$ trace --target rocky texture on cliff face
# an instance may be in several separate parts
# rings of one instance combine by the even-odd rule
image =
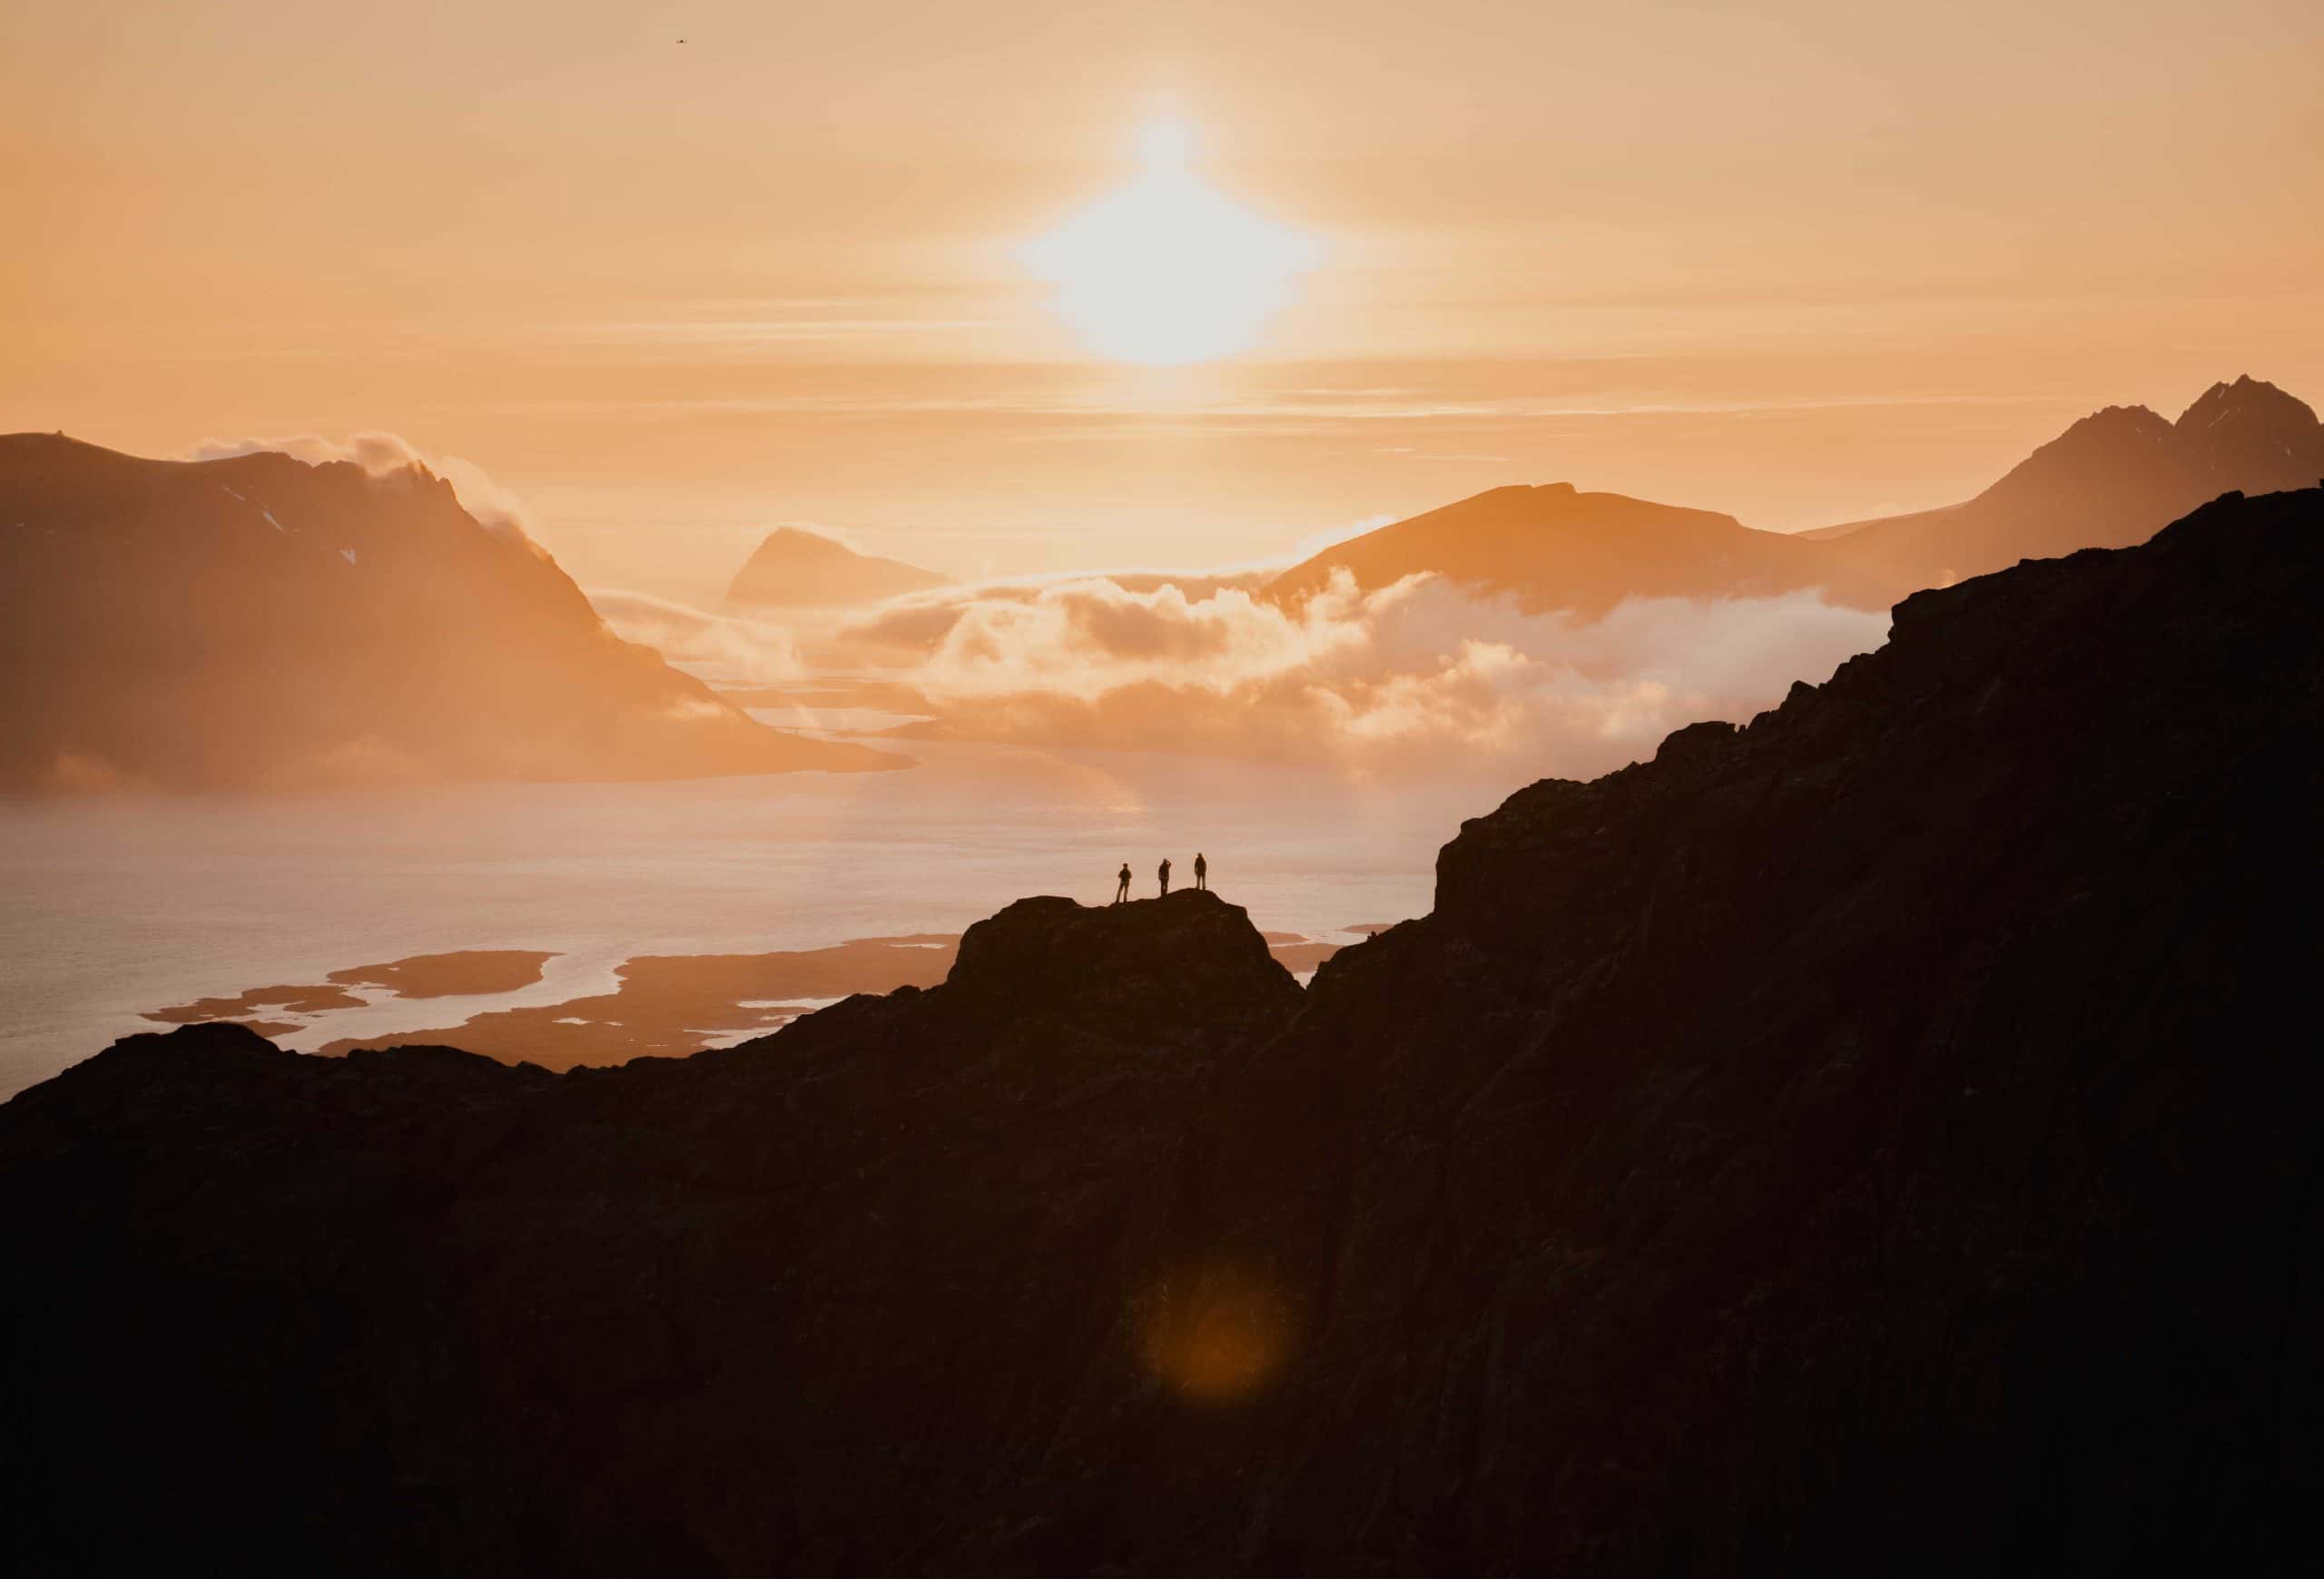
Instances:
[[[2098,1570],[2171,1558],[2234,1569],[2304,1534],[2319,1481],[2321,1068],[2308,1035],[2324,656],[2324,493],[2210,505],[2142,548],[2035,564],[1905,603],[1891,643],[1743,728],[1698,725],[1622,774],[1523,789],[1444,848],[1436,911],[1336,955],[1303,997],[1238,911],[1202,893],[1100,910],[1026,900],[969,932],[944,986],[849,1002],[736,1050],[557,1076],[431,1048],[304,1060],[224,1027],[133,1039],[0,1107],[0,1241],[9,1247],[0,1463],[35,1571],[290,1561],[337,1573],[1383,1574]]]
[[[2324,704],[2324,493],[2214,503],[2142,548],[2035,564],[1902,604],[1891,643],[1743,728],[1704,724],[1671,735],[1656,760],[1588,784],[1536,784],[1444,847],[1435,912],[1324,966],[1306,1015],[1266,1053],[1216,1147],[1211,1189],[1241,1208],[1221,1236],[1280,1265],[1310,1340],[1272,1404],[1289,1420],[1263,1461],[1293,1464],[1268,1510],[1287,1548],[1393,1555],[1409,1571],[1477,1572],[1521,1551],[1542,1572],[2118,1565],[2177,1541],[2220,1559],[2288,1521],[2317,1486],[2316,1362],[2318,1191],[2324,1072],[2301,1033],[2320,952],[2310,918]],[[1328,1125],[1292,1121],[1322,1089],[1338,1111]],[[1361,1420],[1362,1433],[1298,1437],[1305,1421]]]
[[[620,779],[903,765],[898,755],[765,728],[648,649],[614,637],[563,570],[513,527],[486,527],[461,507],[449,484],[415,465],[375,477],[350,461],[315,465],[271,451],[195,463],[142,459],[49,434],[0,435],[0,788],[213,787],[394,783],[470,778]]]

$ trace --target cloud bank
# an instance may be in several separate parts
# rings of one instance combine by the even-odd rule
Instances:
[[[1886,638],[1887,616],[1831,605],[1813,590],[1758,598],[1631,598],[1596,620],[1523,612],[1515,602],[1423,574],[1365,594],[1342,573],[1323,593],[1291,609],[1263,596],[1275,567],[1238,567],[1213,573],[1128,571],[946,587],[789,628],[623,589],[593,589],[588,597],[615,633],[701,669],[715,683],[782,686],[818,671],[847,670],[923,698],[932,735],[1029,745],[1158,749],[1334,765],[1368,775],[1486,773],[1589,776],[1649,755],[1669,731],[1705,718],[1743,720]],[[464,507],[490,528],[531,542],[522,505],[477,467],[454,457],[429,457],[394,433],[361,432],[340,444],[315,436],[204,442],[192,459],[279,449],[312,463],[346,459],[381,478],[419,465],[450,480]]]
[[[1130,587],[1103,576],[1023,587],[949,589],[895,601],[852,621],[842,637],[902,663],[940,718],[936,733],[1035,744],[1147,747],[1335,764],[1379,775],[1489,769],[1587,776],[1649,755],[1669,731],[1704,718],[1744,719],[1778,701],[1795,679],[1822,680],[1841,661],[1886,639],[1887,617],[1830,605],[1812,591],[1761,598],[1630,598],[1599,620],[1524,613],[1510,597],[1482,597],[1428,575],[1363,594],[1344,576],[1298,609],[1286,609],[1240,588]]]
[[[641,592],[595,587],[585,593],[602,620],[622,638],[653,647],[672,661],[708,666],[713,682],[771,684],[800,679],[807,672],[791,634],[783,627],[748,618],[708,613],[687,605]]]

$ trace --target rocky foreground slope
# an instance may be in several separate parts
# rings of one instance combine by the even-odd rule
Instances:
[[[142,459],[51,434],[0,434],[0,790],[293,786],[470,779],[630,779],[904,765],[897,755],[787,734],[760,725],[649,648],[616,638],[563,571],[512,526],[487,527],[463,508],[448,483],[415,464],[375,476],[350,460],[316,465],[274,451],[193,463]]]
[[[2313,1021],[2324,491],[2211,504],[2141,548],[2037,563],[1904,603],[1891,643],[1743,728],[1699,725],[1621,774],[1527,788],[1444,848],[1435,913],[1339,954],[1301,994],[1236,909],[1202,893],[1103,910],[1024,900],[970,932],[944,986],[850,1002],[736,1050],[556,1076],[437,1048],[303,1060],[228,1027],[131,1040],[0,1108],[0,1229],[12,1283],[0,1309],[0,1469],[34,1572],[297,1564],[331,1573],[1378,1574],[2102,1570],[2170,1559],[2233,1569],[2305,1535],[2319,1478],[2321,1068]]]

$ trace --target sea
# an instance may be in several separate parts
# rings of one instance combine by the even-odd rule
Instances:
[[[1323,939],[1426,913],[1437,849],[1519,784],[1370,783],[1328,770],[1167,754],[895,740],[877,729],[891,721],[858,713],[815,719],[820,732],[909,754],[914,765],[893,772],[727,777],[644,784],[493,784],[321,793],[0,799],[0,1100],[153,1024],[146,1012],[271,984],[317,982],[335,970],[463,949],[554,950],[539,982],[513,992],[419,1001],[365,992],[363,1006],[322,1015],[286,1044],[398,1034],[497,1008],[549,1004],[614,990],[615,966],[634,955],[751,952],[821,947],[864,937],[957,933],[1020,896],[1057,893],[1104,903],[1125,861],[1145,896],[1165,855],[1185,885],[1198,849],[1207,856],[1213,887],[1265,930]]]

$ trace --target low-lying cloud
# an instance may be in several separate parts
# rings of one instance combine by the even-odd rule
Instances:
[[[709,666],[713,681],[764,685],[797,680],[806,672],[794,640],[784,627],[744,617],[708,613],[690,606],[642,592],[596,587],[585,594],[600,617],[621,638],[653,647],[670,660]]]
[[[960,738],[1046,745],[1149,748],[1335,765],[1366,775],[1484,772],[1588,776],[1649,755],[1669,731],[1705,718],[1744,719],[1778,701],[1794,680],[1821,680],[1841,661],[1885,640],[1887,617],[1830,604],[1814,590],[1753,598],[1632,597],[1598,619],[1525,612],[1515,601],[1423,574],[1365,593],[1344,576],[1293,608],[1264,596],[1275,567],[1238,567],[1206,574],[1142,571],[999,581],[914,593],[856,612],[826,611],[793,628],[622,589],[593,589],[589,599],[614,632],[728,684],[788,685],[819,671],[847,670],[923,700],[931,732]],[[278,449],[311,462],[349,460],[382,478],[418,464],[450,480],[464,507],[488,527],[530,541],[522,505],[478,469],[454,457],[428,457],[396,434],[367,431],[340,444],[314,436],[204,442],[193,459]]]
[[[1511,597],[1482,596],[1426,575],[1364,594],[1344,577],[1295,610],[1232,587],[1194,596],[1176,584],[1138,590],[1103,576],[1025,587],[949,589],[895,601],[853,621],[842,637],[904,660],[950,735],[1033,744],[1148,747],[1336,763],[1358,771],[1393,774],[1517,765],[1532,773],[1586,776],[1649,755],[1669,731],[1704,718],[1743,719],[1779,700],[1795,679],[1822,680],[1842,660],[1885,640],[1887,617],[1831,605],[1813,591],[1756,598],[1632,598],[1595,621],[1523,612]]]
[[[1173,579],[1144,589],[1107,576],[940,591],[897,599],[842,628],[839,641],[918,657],[917,682],[934,698],[954,700],[1043,691],[1087,701],[1141,682],[1157,680],[1218,692],[1298,666],[1354,633],[1342,627],[1338,605],[1324,597],[1295,615],[1258,599],[1246,588],[1213,587],[1190,592]]]

